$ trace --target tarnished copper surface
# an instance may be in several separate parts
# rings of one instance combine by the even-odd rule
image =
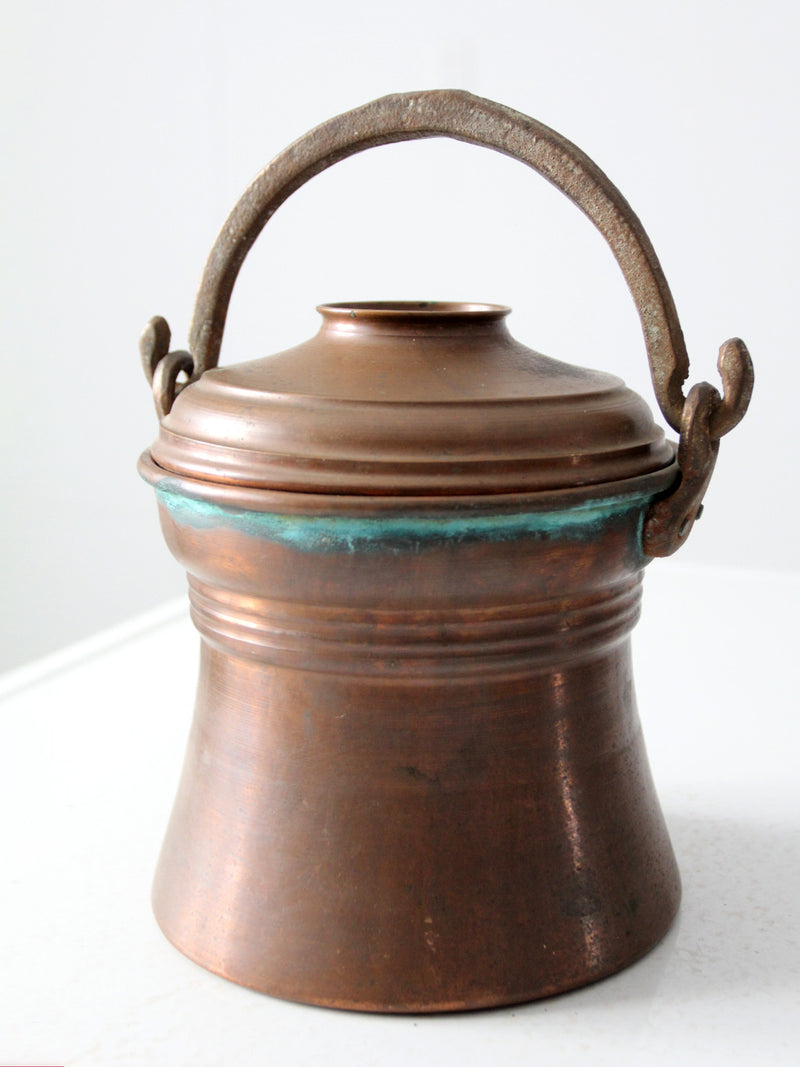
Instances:
[[[164,538],[188,574],[192,616],[202,638],[201,672],[186,762],[153,887],[156,918],[175,945],[206,968],[267,993],[310,1003],[377,1011],[439,1011],[507,1004],[553,994],[610,974],[641,956],[663,936],[679,905],[678,873],[649,771],[633,691],[629,646],[646,562],[681,546],[698,514],[722,436],[743,416],[752,390],[752,365],[742,341],[726,341],[719,358],[724,395],[705,382],[682,394],[689,361],[669,289],[641,224],[617,189],[578,148],[534,120],[468,94],[440,91],[387,97],[320,126],[277,157],[244,194],[213,247],[198,294],[188,351],[172,351],[166,320],[151,319],[140,346],[161,424],[158,439],[139,470],[155,488]],[[503,307],[381,303],[324,307],[321,334],[290,351],[227,369],[215,369],[232,288],[242,260],[272,213],[300,184],[338,160],[372,145],[440,134],[502,150],[542,173],[586,213],[609,241],[638,306],[659,405],[681,438],[675,453],[639,398],[613,376],[566,366],[523,347],[506,331]]]
[[[284,494],[273,494],[262,537],[246,511],[194,512],[189,487],[169,480],[160,494],[162,523],[169,547],[189,572],[193,618],[204,639],[196,713],[183,776],[156,877],[153,907],[166,934],[183,952],[217,973],[278,996],[335,1006],[390,1011],[430,1011],[508,1003],[544,996],[601,977],[638,958],[662,936],[678,906],[679,879],[647,765],[632,687],[628,636],[639,612],[641,556],[636,545],[646,494],[527,514],[486,505],[478,514],[416,502],[374,515],[354,498],[325,530],[305,532],[296,513],[271,526]]]

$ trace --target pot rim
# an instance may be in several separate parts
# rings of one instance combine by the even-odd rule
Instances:
[[[501,513],[558,510],[587,506],[612,499],[631,498],[631,503],[649,504],[657,497],[670,491],[680,476],[675,445],[671,443],[674,457],[670,463],[654,471],[624,479],[552,490],[468,495],[377,495],[310,493],[209,481],[180,474],[159,466],[153,459],[149,448],[140,455],[137,468],[142,478],[160,492],[213,504],[225,509],[286,514],[382,515],[390,512],[409,513]]]
[[[401,300],[378,300],[374,301],[346,301],[324,302],[316,306],[317,312],[329,321],[335,321],[355,319],[371,321],[398,319],[413,321],[439,319],[446,322],[466,320],[472,323],[478,321],[497,321],[509,315],[512,309],[506,305],[476,301]]]

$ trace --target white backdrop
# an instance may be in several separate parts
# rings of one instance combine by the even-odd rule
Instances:
[[[438,87],[462,87],[533,115],[568,136],[598,162],[634,206],[656,247],[679,309],[692,360],[692,379],[716,380],[716,348],[731,335],[745,338],[756,364],[756,393],[746,421],[725,440],[703,518],[681,558],[739,566],[797,570],[796,407],[800,383],[797,350],[798,14],[790,0],[676,0],[668,5],[631,0],[467,3],[409,0],[402,5],[296,3],[281,6],[231,0],[43,3],[6,0],[0,46],[2,96],[2,375],[2,668],[23,663],[181,593],[185,579],[161,541],[152,494],[135,474],[136,457],[156,435],[155,416],[138,360],[137,337],[151,314],[167,316],[176,348],[185,345],[195,287],[217,229],[252,176],[282,147],[322,120],[387,92]],[[298,343],[316,330],[315,304],[326,300],[398,298],[486,300],[512,305],[511,329],[521,341],[558,358],[614,370],[652,402],[638,317],[610,252],[588,222],[540,178],[508,159],[463,144],[430,142],[385,147],[344,162],[299,191],[272,220],[243,269],[232,303],[222,360],[230,363]]]

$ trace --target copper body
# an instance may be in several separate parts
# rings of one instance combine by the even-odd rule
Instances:
[[[155,879],[153,905],[164,934],[186,955],[218,974],[276,996],[327,1006],[391,1012],[444,1011],[513,1003],[554,994],[606,976],[642,956],[664,935],[679,906],[680,880],[648,767],[631,674],[630,632],[638,616],[642,573],[649,558],[678,548],[696,518],[722,434],[743,415],[753,372],[741,341],[724,346],[725,398],[703,382],[685,400],[662,358],[648,342],[660,401],[682,428],[677,457],[640,399],[612,376],[563,366],[517,344],[504,326],[505,309],[476,305],[387,304],[324,308],[321,334],[298,349],[226,371],[213,370],[235,271],[272,209],[304,179],[347,153],[339,141],[360,146],[438,131],[488,144],[506,143],[493,128],[473,135],[474,115],[483,106],[525,129],[530,120],[463,94],[437,93],[388,98],[320,129],[273,164],[277,185],[242,230],[235,212],[207,266],[193,329],[200,353],[170,352],[164,320],[152,321],[142,347],[162,425],[159,439],[139,467],[156,489],[165,541],[188,573],[192,616],[203,640],[197,702],[183,773]],[[646,262],[653,251],[626,204]],[[547,130],[576,166],[586,158]],[[639,295],[634,292],[644,324],[655,316]],[[664,323],[675,313],[663,282]],[[365,137],[367,118],[381,130]]]
[[[641,956],[664,934],[679,905],[679,877],[648,769],[631,678],[629,634],[639,612],[641,558],[637,549],[641,507],[605,522],[594,538],[524,534],[510,540],[412,541],[308,553],[232,530],[181,524],[162,506],[162,524],[171,550],[189,571],[193,618],[204,638],[197,704],[183,776],[157,873],[153,898],[156,916],[167,936],[185,953],[214,972],[280,997],[335,1006],[388,1011],[432,1011],[512,1003],[561,991],[613,972]]]

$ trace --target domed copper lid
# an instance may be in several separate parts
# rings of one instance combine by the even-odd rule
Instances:
[[[651,473],[672,464],[674,453],[643,400],[613,375],[571,366],[527,349],[510,335],[505,321],[510,309],[488,304],[401,302],[321,305],[322,325],[318,335],[288,351],[237,365],[208,371],[181,391],[163,422],[151,458],[166,471],[217,483],[315,493],[401,495],[514,493],[590,486]]]

